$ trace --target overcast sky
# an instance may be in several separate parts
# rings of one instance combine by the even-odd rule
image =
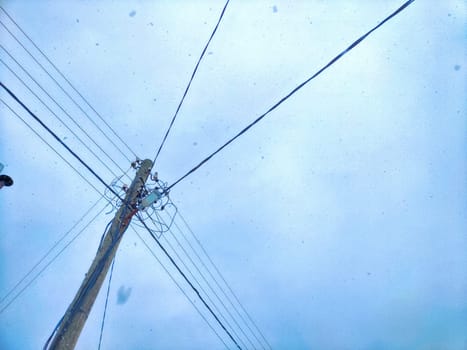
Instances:
[[[273,349],[465,349],[467,345],[467,300],[466,51],[466,6],[463,0],[418,0],[381,28],[171,191],[171,198]],[[222,11],[224,1],[1,1],[2,6],[139,157],[153,159],[196,63]],[[101,196],[105,187],[2,90],[0,97],[77,170],[67,164],[11,111],[0,102],[0,161],[16,183],[0,190],[0,349],[40,349],[70,304],[93,258],[105,227],[114,214],[101,200],[82,221],[78,221]],[[399,1],[309,1],[231,1],[206,54],[155,167],[162,180],[172,183],[403,3]],[[131,228],[123,237],[115,262],[101,349],[226,349],[219,339]],[[128,160],[109,142],[1,25],[0,75],[2,81],[108,183],[131,167]],[[2,11],[0,20],[69,93],[131,161],[134,156],[54,70]],[[235,347],[143,229],[133,226],[175,278],[230,350]],[[107,279],[78,342],[77,349],[97,349],[107,286]],[[6,305],[96,214],[97,218],[77,238],[12,304]],[[241,320],[229,322],[243,343],[242,348],[263,348]],[[160,242],[171,242],[179,255],[184,253],[173,238],[193,237],[177,214],[172,235],[165,233]],[[76,222],[77,226],[6,300],[4,296]],[[13,57],[63,107],[61,111],[9,56]],[[44,100],[72,131],[63,126],[27,87]],[[78,129],[82,127],[108,153],[109,159]],[[5,64],[26,82],[24,86]]]

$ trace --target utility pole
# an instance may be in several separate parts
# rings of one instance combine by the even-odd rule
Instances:
[[[141,164],[132,183],[127,191],[124,201],[114,217],[111,227],[107,232],[85,277],[74,299],[68,308],[53,338],[49,349],[58,350],[70,350],[74,349],[78,339],[105,278],[123,235],[128,227],[133,215],[137,212],[136,205],[137,200],[152,168],[152,160],[145,159]]]

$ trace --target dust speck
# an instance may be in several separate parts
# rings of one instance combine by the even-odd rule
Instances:
[[[461,68],[462,67],[458,64],[457,63],[454,67],[454,70],[459,71]]]
[[[136,15],[136,11],[134,10],[132,10],[129,14],[130,17],[134,17]]]
[[[275,4],[272,8],[273,12],[276,13],[278,12],[277,6]]]

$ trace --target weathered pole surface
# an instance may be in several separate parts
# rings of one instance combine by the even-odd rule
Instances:
[[[145,159],[141,164],[132,183],[127,192],[123,203],[117,212],[110,228],[107,232],[85,277],[74,299],[68,308],[54,336],[49,348],[55,350],[68,350],[74,349],[85,323],[87,319],[108,271],[111,263],[115,256],[119,244],[124,233],[128,227],[132,217],[136,212],[136,203],[138,198],[151,170],[152,164],[151,160]]]

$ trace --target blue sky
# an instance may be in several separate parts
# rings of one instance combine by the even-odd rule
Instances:
[[[464,1],[416,1],[314,81],[303,88],[261,122],[171,191],[172,199],[274,349],[464,349],[467,344],[467,252],[466,114],[465,5]],[[96,1],[2,1],[4,8],[141,158],[153,158],[199,56],[225,3],[217,1]],[[199,69],[173,129],[156,165],[160,178],[171,183],[329,61],[335,55],[401,5],[401,1],[312,1],[306,2],[232,1]],[[2,104],[0,160],[16,185],[0,190],[1,254],[0,295],[4,296],[40,258],[101,196]],[[221,349],[225,348],[131,229],[126,232],[115,261],[102,349]],[[114,214],[106,210],[0,316],[0,348],[35,349],[42,346],[71,301],[92,260],[105,227]],[[126,171],[130,163],[109,143],[1,26],[0,37],[3,46],[34,76],[77,122],[66,122],[79,136],[78,124]],[[52,128],[110,184],[115,176],[79,142],[2,64],[0,70],[1,78]],[[77,345],[78,350],[97,348],[105,298],[106,282]],[[1,91],[1,96],[99,190],[103,187]],[[2,49],[0,58],[28,79]],[[105,205],[100,203],[79,225],[83,225]],[[30,80],[28,86],[48,102],[47,98]],[[11,30],[16,30],[2,12],[0,18]],[[169,265],[155,245],[150,244],[157,256]],[[104,160],[117,176],[121,170]],[[149,244],[148,234],[135,227]],[[88,107],[83,107],[104,128]],[[177,216],[182,231],[190,235]],[[51,103],[54,112],[67,118]],[[35,53],[42,64],[48,63]]]

